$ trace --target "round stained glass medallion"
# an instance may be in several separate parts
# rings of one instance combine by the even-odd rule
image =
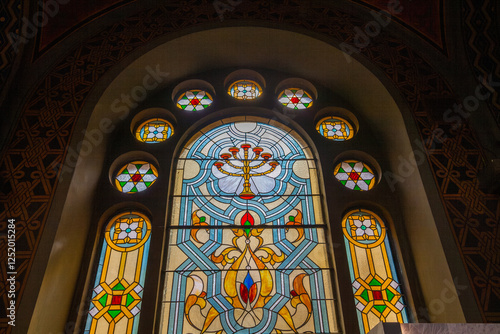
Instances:
[[[174,132],[173,127],[168,121],[159,118],[156,118],[145,121],[137,127],[136,134],[136,139],[142,142],[149,143],[159,143],[164,141],[172,136]]]
[[[150,187],[155,182],[158,177],[158,170],[151,164],[144,161],[133,161],[122,167],[118,172],[115,178],[115,185],[117,189],[124,193],[135,193],[143,191]]]
[[[138,212],[132,212],[128,213],[123,213],[114,217],[107,226],[105,237],[110,247],[118,251],[124,252],[125,251],[132,251],[141,247],[149,238],[151,231],[151,224],[146,216]]]
[[[213,101],[213,99],[209,93],[203,90],[189,90],[182,94],[181,94],[177,100],[177,107],[184,110],[189,111],[199,111],[203,110],[211,105]]]
[[[288,108],[293,109],[305,109],[310,108],[313,104],[313,100],[310,94],[304,90],[300,88],[288,88],[280,93],[278,100],[282,105]]]
[[[228,90],[228,94],[234,98],[240,100],[250,100],[255,99],[261,95],[262,91],[261,87],[257,82],[250,80],[239,80],[230,85]]]
[[[350,122],[342,118],[338,117],[327,117],[319,121],[315,129],[324,137],[331,140],[338,141],[344,141],[353,138],[354,134],[354,129]]]
[[[364,248],[372,248],[377,246],[383,242],[385,238],[386,231],[384,223],[380,217],[370,211],[357,209],[358,210],[353,210],[347,213],[343,219],[342,224],[343,232],[345,236],[349,241],[357,246]]]
[[[371,168],[366,164],[362,162],[353,160],[347,160],[343,161],[336,166],[334,170],[334,176],[341,184],[350,189],[355,190],[363,191],[367,191],[373,188],[376,182],[375,175]]]

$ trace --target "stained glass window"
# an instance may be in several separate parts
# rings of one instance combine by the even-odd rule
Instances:
[[[127,164],[120,169],[117,174],[115,178],[115,185],[117,189],[124,193],[135,193],[140,192],[145,190],[149,187],[155,182],[158,177],[158,173],[156,168],[151,164],[147,162],[143,161],[134,161]]]
[[[201,90],[189,90],[182,94],[177,100],[177,107],[184,110],[189,111],[200,111],[208,107],[212,104],[213,100],[209,93],[205,91]]]
[[[147,121],[143,123],[137,128],[136,133],[136,137],[139,141],[147,143],[159,143],[164,141],[172,136],[174,132],[173,127],[170,123],[165,120],[159,118],[155,118]]]
[[[346,160],[337,165],[334,170],[334,174],[336,179],[346,187],[353,190],[366,191],[372,189],[376,182],[375,175],[370,167],[366,164],[362,162],[353,160]]]
[[[228,94],[233,97],[239,100],[250,100],[255,99],[261,95],[262,91],[261,87],[257,82],[250,80],[238,80],[231,85],[228,90]]]
[[[142,298],[150,241],[151,225],[147,217],[137,212],[121,213],[111,219],[105,230],[105,234],[99,258],[98,270],[95,279],[90,308],[86,321],[84,334],[131,333],[137,333],[142,302]]]
[[[342,118],[338,117],[328,117],[319,121],[316,127],[317,131],[324,137],[336,141],[343,141],[351,139],[354,135],[353,126],[346,120]]]
[[[288,88],[283,91],[280,95],[278,101],[283,105],[288,108],[295,109],[304,109],[309,108],[313,105],[313,100],[310,94],[304,90],[299,88]]]
[[[217,126],[202,130],[185,148],[178,161],[176,188],[171,219],[164,298],[160,332],[167,333],[329,333],[338,331],[337,326],[325,233],[326,228],[322,212],[316,166],[310,150],[294,131],[281,129],[266,123],[243,121],[225,124],[220,121]]]
[[[354,210],[347,213],[342,223],[345,243],[348,256],[350,273],[360,328],[361,333],[366,333],[380,322],[396,322],[403,323],[408,321],[400,284],[391,251],[388,234],[383,220],[372,212],[365,210]]]

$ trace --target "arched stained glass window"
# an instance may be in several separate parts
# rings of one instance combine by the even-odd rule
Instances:
[[[309,148],[294,131],[282,129],[266,123],[242,121],[225,124],[221,122],[201,131],[184,149],[178,161],[173,208],[171,219],[161,326],[160,333],[329,333],[338,331],[336,320],[328,253],[325,240],[326,227],[322,212],[315,162]]]
[[[85,327],[84,334],[137,333],[142,300],[142,294],[145,279],[150,240],[151,225],[147,217],[137,211],[118,215],[111,219],[105,230],[105,234],[100,254],[98,268],[92,293],[91,304]]]
[[[345,243],[348,256],[350,273],[361,333],[366,333],[381,321],[386,322],[408,322],[400,285],[391,251],[388,234],[384,222],[375,214],[366,210],[353,210],[346,214],[342,223]]]

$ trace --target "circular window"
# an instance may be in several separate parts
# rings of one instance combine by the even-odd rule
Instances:
[[[146,216],[138,212],[126,212],[128,213],[123,213],[116,216],[112,219],[106,228],[105,238],[109,246],[113,249],[122,252],[129,252],[137,249],[144,245],[149,238],[151,231],[151,224]]]
[[[150,187],[155,182],[158,177],[158,170],[151,164],[144,161],[133,161],[122,167],[118,172],[115,178],[115,185],[117,189],[124,193],[135,193],[143,191]]]
[[[212,96],[207,92],[203,90],[188,90],[179,96],[177,100],[177,107],[184,110],[189,111],[199,111],[203,110],[208,107],[212,104],[213,100]]]
[[[149,143],[159,143],[164,141],[172,136],[174,132],[173,127],[169,122],[163,119],[157,118],[153,118],[155,119],[150,119],[142,123],[137,127],[135,135],[138,140],[142,142]]]
[[[262,89],[260,85],[256,82],[252,80],[238,80],[230,85],[228,90],[228,94],[234,98],[240,100],[251,100],[255,99],[261,95]]]
[[[316,130],[324,137],[331,140],[338,141],[344,141],[353,138],[354,134],[354,129],[350,122],[345,119],[340,117],[333,116],[321,119],[316,126]]]
[[[313,100],[310,94],[303,89],[299,88],[287,88],[282,91],[279,96],[278,101],[284,106],[291,109],[305,109],[310,108],[313,104]]]
[[[352,160],[345,160],[340,163],[335,167],[334,171],[334,175],[337,180],[343,185],[348,188],[354,190],[365,191],[369,190],[373,188],[376,182],[375,175],[371,167],[364,163],[360,161]]]
[[[357,209],[351,211],[346,214],[342,222],[343,233],[350,242],[360,247],[367,248],[372,248],[377,246],[383,242],[386,234],[385,226],[381,218],[372,212],[365,210]]]

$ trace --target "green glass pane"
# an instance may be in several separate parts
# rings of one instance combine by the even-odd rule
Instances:
[[[374,308],[378,310],[381,314],[387,307],[386,305],[374,305]]]
[[[121,313],[121,311],[119,310],[111,310],[109,311],[108,312],[108,313],[113,319]]]
[[[395,296],[394,293],[393,293],[388,289],[386,291],[389,302],[391,300],[393,300],[391,299]]]
[[[368,294],[367,290],[364,290],[360,295],[364,300],[368,302],[369,301]]]
[[[377,280],[375,278],[368,284],[371,286],[381,286],[381,283]]]
[[[121,291],[125,290],[125,287],[120,283],[119,283],[113,287],[112,290],[117,291]]]
[[[127,308],[135,299],[129,294],[128,296],[127,294],[126,304]]]
[[[108,294],[105,294],[98,300],[100,304],[104,307],[106,304]]]

